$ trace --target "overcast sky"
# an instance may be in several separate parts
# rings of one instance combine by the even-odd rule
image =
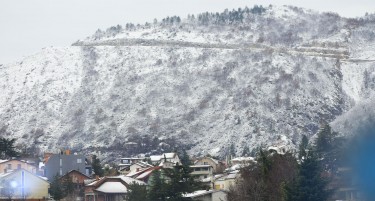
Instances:
[[[137,23],[152,22],[154,18],[160,19],[167,16],[176,15],[184,17],[188,14],[195,14],[207,11],[214,12],[218,12],[222,11],[226,8],[232,9],[246,6],[251,7],[256,4],[267,6],[270,4],[275,5],[291,5],[323,11],[331,11],[336,12],[343,16],[352,17],[363,16],[366,12],[373,13],[375,10],[375,0],[131,0],[23,0],[0,0],[0,64],[8,63],[20,60],[24,57],[35,53],[39,51],[44,47],[53,46],[68,46],[77,40],[93,34],[99,28],[104,29],[117,24],[123,25],[129,22]]]

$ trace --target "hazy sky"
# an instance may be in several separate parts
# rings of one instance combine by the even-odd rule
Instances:
[[[99,28],[104,29],[117,24],[123,25],[129,22],[138,23],[151,22],[155,18],[160,19],[167,16],[176,15],[184,17],[188,14],[194,14],[207,11],[216,12],[222,11],[226,8],[230,9],[247,6],[251,7],[255,4],[267,6],[270,4],[277,5],[291,5],[323,11],[331,11],[336,12],[343,16],[351,17],[362,16],[367,12],[372,13],[375,11],[375,0],[132,0],[134,1],[126,0],[0,0],[0,64],[3,64],[20,60],[24,57],[40,51],[43,47],[54,46],[67,46],[80,39],[93,34]]]

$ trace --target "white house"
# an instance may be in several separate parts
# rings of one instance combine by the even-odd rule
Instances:
[[[181,162],[177,154],[178,153],[171,152],[173,153],[164,153],[160,155],[154,155],[150,156],[151,161],[153,165],[157,165],[164,161],[173,162],[171,163],[177,164],[181,164]]]

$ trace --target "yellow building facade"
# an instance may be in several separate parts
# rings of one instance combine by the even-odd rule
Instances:
[[[5,192],[5,193],[0,194],[0,199],[6,199],[10,197],[13,200],[23,199],[31,201],[32,200],[43,200],[48,198],[48,193],[49,183],[41,177],[37,176],[32,173],[28,171],[23,169],[19,169],[14,171],[3,174],[0,175],[0,188],[1,192]],[[8,192],[12,193],[7,195],[6,192]]]

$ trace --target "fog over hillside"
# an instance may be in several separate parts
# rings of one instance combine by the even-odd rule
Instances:
[[[289,149],[295,148],[303,134],[313,136],[324,122],[333,122],[334,128],[346,135],[359,124],[355,115],[362,116],[364,121],[371,121],[373,93],[375,86],[375,16],[369,15],[356,19],[343,18],[334,13],[322,13],[290,6],[279,7],[271,6],[265,8],[259,6],[218,13],[203,13],[196,16],[190,15],[186,18],[174,16],[141,25],[128,24],[111,27],[106,30],[99,30],[91,36],[77,41],[68,47],[51,47],[14,64],[0,65],[0,87],[3,93],[0,99],[1,135],[16,137],[19,144],[23,144],[30,148],[37,147],[42,151],[67,147],[79,151],[105,150],[104,155],[126,154],[126,146],[136,138],[157,138],[161,140],[173,139],[189,148],[191,153],[197,155],[209,154],[223,156],[228,152],[230,145],[234,144],[239,154],[246,145],[252,150],[262,146],[284,146]]]

